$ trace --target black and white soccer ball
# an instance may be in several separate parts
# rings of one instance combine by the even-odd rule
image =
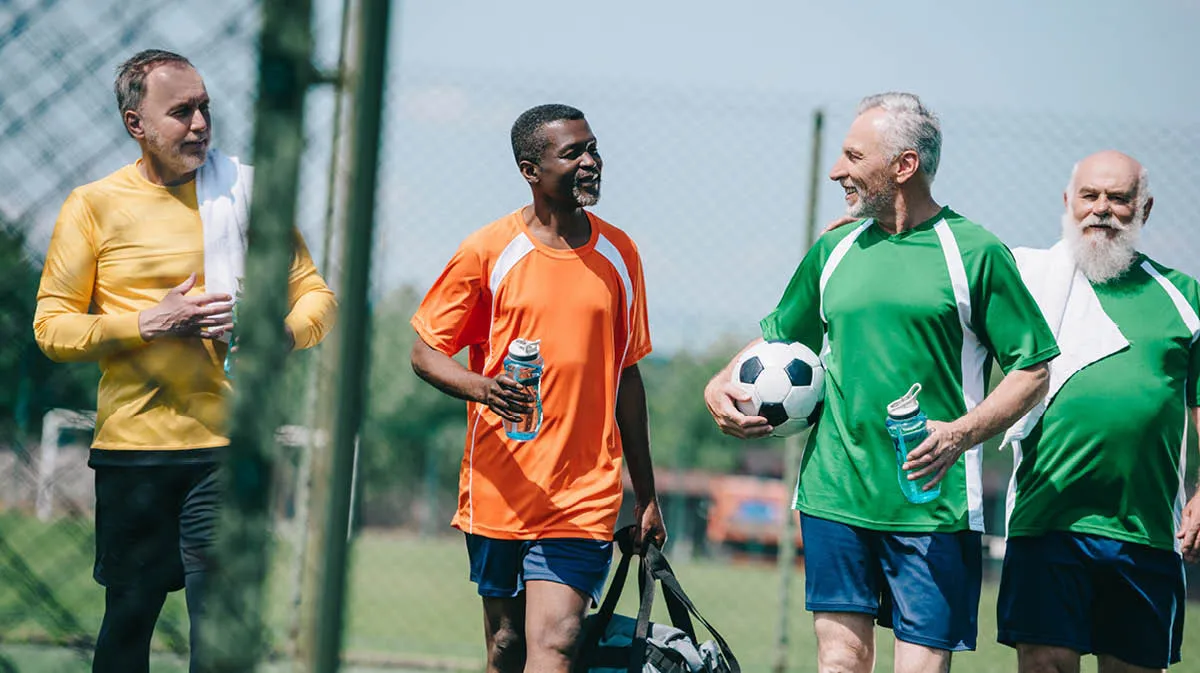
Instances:
[[[750,348],[739,357],[732,372],[733,381],[752,395],[749,401],[737,401],[737,408],[745,415],[765,417],[774,429],[773,436],[785,436],[795,434],[815,424],[820,414],[824,397],[825,370],[819,358],[812,350],[800,343],[774,342],[762,342]]]

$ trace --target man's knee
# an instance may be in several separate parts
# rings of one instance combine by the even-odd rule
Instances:
[[[818,665],[820,673],[867,673],[873,669],[875,657],[874,638],[874,622],[872,616],[848,613],[818,613],[813,616],[818,645]]]
[[[518,673],[523,669],[526,655],[526,646],[525,639],[521,633],[514,628],[502,627],[492,635],[488,656],[491,670]]]
[[[818,665],[821,673],[864,673],[872,670],[874,663],[874,647],[868,643],[843,641],[827,644],[823,643],[818,646]]]
[[[1080,663],[1081,653],[1068,648],[1018,643],[1016,647],[1018,658],[1018,667],[1019,673],[1078,673],[1080,669]]]
[[[582,620],[575,618],[565,618],[540,625],[536,632],[529,634],[531,647],[543,653],[554,653],[568,659],[574,657],[582,632]]]

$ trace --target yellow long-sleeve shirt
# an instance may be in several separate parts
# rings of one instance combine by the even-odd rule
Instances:
[[[186,460],[191,451],[228,445],[226,394],[230,386],[222,368],[226,345],[206,339],[163,337],[147,342],[140,337],[138,314],[159,304],[168,291],[196,272],[197,284],[189,294],[204,293],[204,243],[194,181],[175,187],[157,186],[143,177],[136,163],[123,167],[103,179],[75,189],[63,205],[49,245],[40,284],[34,326],[36,340],[47,356],[58,361],[98,360],[101,368],[93,449],[109,455],[132,450]],[[290,311],[285,320],[299,349],[317,345],[332,326],[337,302],[317,270],[299,233],[289,276]],[[113,458],[137,458],[132,453]]]

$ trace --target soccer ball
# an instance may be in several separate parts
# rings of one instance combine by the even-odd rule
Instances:
[[[764,342],[755,345],[742,354],[734,365],[732,380],[752,395],[749,401],[737,401],[737,408],[745,415],[765,417],[774,428],[773,436],[786,436],[795,434],[813,425],[819,417],[824,396],[824,384],[825,370],[818,356],[801,343]]]

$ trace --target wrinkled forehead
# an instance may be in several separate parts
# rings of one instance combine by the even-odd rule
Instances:
[[[166,63],[157,66],[146,75],[145,101],[167,106],[187,102],[195,104],[206,101],[208,97],[202,77],[194,68],[185,64],[175,63]]]
[[[552,151],[579,144],[587,144],[596,140],[586,119],[576,120],[557,120],[544,124],[539,131],[547,143],[547,148]]]
[[[1112,193],[1132,194],[1137,192],[1140,168],[1136,163],[1118,158],[1108,158],[1101,160],[1094,160],[1081,163],[1076,173],[1072,189],[1077,193],[1085,190]]]
[[[880,108],[873,108],[857,116],[849,128],[845,139],[844,146],[862,151],[876,150],[881,144],[882,135],[880,124],[885,113]]]

